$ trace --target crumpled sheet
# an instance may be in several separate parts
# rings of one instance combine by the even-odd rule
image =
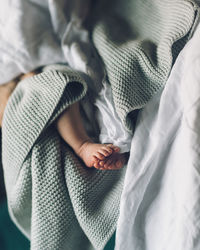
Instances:
[[[39,67],[56,63],[68,63],[74,69],[88,74],[94,80],[98,81],[102,78],[104,71],[90,42],[88,31],[84,26],[83,23],[87,17],[88,11],[90,5],[89,1],[73,0],[58,0],[60,1],[46,0],[42,1],[36,0],[17,0],[13,1],[9,0],[1,2],[0,15],[0,76],[0,84],[4,83],[12,79],[22,73],[26,73]]]
[[[121,199],[120,214],[118,222],[116,237],[116,250],[125,250],[129,249],[140,250],[200,250],[200,129],[200,52],[199,48],[200,38],[200,24],[193,37],[188,43],[179,55],[173,68],[164,90],[160,93],[144,108],[139,117],[136,131],[133,138],[131,152],[126,174],[124,187]]]
[[[65,62],[66,58],[70,58],[74,56],[77,58],[79,67],[76,68],[72,59],[70,64],[78,70],[89,72],[91,78],[96,76],[91,72],[97,70],[98,74],[98,79],[101,79],[104,74],[100,64],[90,63],[90,65],[94,65],[95,70],[90,70],[82,63],[85,59],[84,55],[77,57],[75,56],[81,51],[77,43],[72,43],[71,37],[69,35],[68,31],[74,30],[75,34],[77,30],[77,26],[74,26],[74,19],[68,16],[68,18],[63,17],[62,13],[66,6],[57,9],[58,5],[65,2],[61,0],[59,2],[48,0],[50,1],[44,1],[32,0],[28,1],[24,0],[16,0],[15,2],[11,1],[4,2],[3,5],[7,6],[7,10],[12,16],[11,21],[7,22],[6,12],[4,8],[0,8],[0,31],[4,26],[3,32],[0,32],[0,34],[7,42],[6,47],[1,44],[0,46],[0,50],[3,56],[1,58],[1,83],[5,82],[22,72],[27,72],[39,66],[53,63],[58,61],[61,62]],[[22,28],[29,28],[32,27],[35,32],[29,37],[22,37],[20,32]],[[46,44],[47,42],[52,52],[50,55],[48,52],[48,48],[45,49],[41,47],[41,51],[35,51],[35,45],[38,43]],[[81,29],[81,37],[77,36],[78,41],[83,41],[82,46],[88,38],[88,33]],[[8,31],[9,31],[9,27],[15,27],[16,32],[15,37],[15,42],[13,43],[13,39]],[[60,48],[59,43],[56,37],[60,30],[63,36],[58,37],[62,41],[62,48]],[[40,12],[32,14],[28,12],[30,10],[29,5],[35,10],[39,7]],[[132,151],[133,155],[130,160],[132,163],[133,157],[137,156],[135,152],[142,146],[141,146],[136,150],[132,146]],[[71,11],[79,1],[78,0],[73,2],[71,7]],[[50,19],[51,17],[53,21],[53,25],[51,26],[50,22],[42,22]],[[27,45],[30,49],[28,54],[24,49]],[[137,132],[133,144],[134,146],[139,132]],[[18,18],[22,18],[23,22],[19,23],[17,22]],[[142,243],[140,244],[147,244],[143,241],[142,234],[140,236]],[[122,208],[122,213],[126,213],[128,210]],[[14,61],[9,59],[15,55]],[[136,197],[140,196],[142,189],[136,196]],[[22,15],[24,10],[28,15]],[[142,144],[143,149],[148,146],[143,144]],[[147,159],[142,154],[141,159]],[[33,60],[33,55],[38,55]],[[72,1],[66,1],[68,5]],[[52,14],[50,18],[48,11]],[[88,51],[91,52],[90,45]],[[138,172],[142,174],[142,169]],[[13,4],[12,8],[9,4]],[[63,28],[67,25],[67,29]],[[10,45],[14,44],[14,48]],[[93,62],[97,62],[94,58]],[[149,119],[153,119],[152,115]],[[141,169],[139,165],[137,169]],[[34,40],[36,36],[38,39]],[[23,6],[22,10],[19,9]],[[75,17],[77,14],[75,11]],[[146,140],[142,141],[146,143]],[[137,161],[137,157],[136,157],[135,161]],[[140,186],[138,183],[138,189]],[[143,218],[139,216],[138,218]],[[119,239],[117,235],[117,240]],[[154,109],[149,110],[153,111]]]
[[[105,73],[100,61],[90,41],[88,31],[82,24],[86,17],[90,5],[88,0],[83,2],[79,0],[74,1],[68,0],[62,0],[58,2],[54,1],[46,1],[40,2],[36,0],[18,0],[13,2],[9,1],[1,3],[0,16],[0,72],[1,76],[0,80],[0,84],[12,79],[19,74],[28,72],[37,68],[43,65],[47,65],[55,63],[67,63],[72,68],[88,75],[90,79],[87,76],[87,82],[90,86],[90,89],[93,89],[94,83],[99,92],[94,105],[97,107],[96,117],[100,125],[100,141],[104,143],[112,143],[121,148],[121,152],[128,152],[130,149],[132,134],[125,130],[113,106],[114,104],[112,99],[110,86],[105,80]],[[92,119],[94,116],[94,109],[90,102],[84,106],[86,113],[92,114]],[[101,92],[98,86],[102,86]],[[15,41],[13,43],[13,37],[15,37]],[[115,124],[115,126],[110,126],[110,124]],[[90,127],[88,131],[93,131]],[[91,124],[93,122],[89,117]],[[8,16],[8,12],[12,17]],[[100,82],[104,82],[103,86]]]

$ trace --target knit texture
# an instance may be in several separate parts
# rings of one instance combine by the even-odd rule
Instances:
[[[96,12],[100,15],[95,14],[95,24],[92,37],[95,45],[106,67],[108,76],[112,89],[115,106],[119,116],[124,124],[128,129],[132,129],[132,122],[128,114],[133,110],[142,108],[164,85],[167,79],[173,63],[190,36],[193,27],[199,16],[199,7],[191,0],[147,0],[143,1],[139,0],[118,0],[114,1],[99,1]]]
[[[4,116],[2,133],[3,163],[8,200],[9,210],[13,220],[21,230],[31,241],[31,248],[35,250],[60,250],[65,249],[76,250],[102,249],[115,230],[119,211],[120,196],[122,191],[125,169],[118,171],[101,171],[87,168],[60,137],[56,131],[53,124],[61,112],[73,103],[85,97],[87,87],[84,81],[77,73],[59,66],[56,66],[36,76],[21,82],[9,100]],[[106,1],[107,7],[100,4],[94,12],[97,16],[93,31],[93,41],[105,65],[112,90],[116,109],[119,116],[128,129],[133,128],[129,113],[136,109],[143,107],[154,94],[164,85],[176,56],[187,40],[198,16],[198,8],[192,1],[180,0],[120,0],[114,1]]]
[[[31,240],[31,249],[46,250],[79,249],[102,249],[115,231],[119,210],[119,205],[124,175],[124,170],[118,171],[103,171],[87,168],[60,137],[53,124],[59,114],[71,104],[79,100],[86,94],[87,86],[78,74],[62,66],[54,66],[53,68],[33,77],[20,82],[18,87],[9,100],[3,122],[3,162],[7,193],[9,210],[12,218],[21,231]]]

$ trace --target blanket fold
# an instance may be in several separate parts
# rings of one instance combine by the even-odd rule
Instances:
[[[56,250],[103,249],[108,240],[115,230],[119,212],[120,197],[123,185],[125,169],[117,171],[102,171],[86,168],[55,130],[54,123],[58,116],[71,104],[82,99],[86,95],[87,85],[82,76],[65,66],[58,65],[46,69],[42,74],[21,81],[9,100],[4,116],[2,134],[3,163],[8,200],[9,211],[14,222],[31,241],[31,250]],[[42,41],[36,40],[31,43],[31,47],[22,45],[23,53],[16,54],[14,63],[10,58],[8,52],[15,54],[20,48],[10,49],[11,43],[7,47],[2,44],[1,49],[3,69],[9,69],[6,73],[18,74],[21,68],[24,72],[47,63],[66,62],[72,67],[67,51],[72,51],[78,65],[93,81],[94,85],[101,81],[100,73],[105,71],[97,67],[104,63],[108,79],[111,86],[115,108],[121,120],[128,130],[132,131],[135,123],[129,114],[133,111],[142,107],[164,86],[176,57],[188,40],[199,17],[199,9],[195,1],[181,0],[149,0],[145,1],[137,0],[97,1],[96,9],[91,10],[95,18],[95,23],[89,15],[88,20],[92,22],[91,33],[91,40],[84,40],[75,33],[74,38],[75,46],[71,48],[62,34],[72,35],[64,31],[68,24],[68,19],[65,15],[66,4],[65,0],[57,2],[45,0],[42,5],[36,0],[27,1],[19,0],[18,12],[14,11],[16,6],[12,6],[12,13],[17,13],[18,31],[26,32],[21,21],[24,3],[30,12],[29,4],[36,2],[39,10],[33,13],[31,20],[35,20],[45,22],[40,30],[37,25],[35,32],[43,33],[43,27],[46,33],[41,36]],[[94,43],[100,58],[89,50],[90,41]],[[3,71],[5,80],[10,78]],[[28,41],[33,37],[27,33]],[[53,17],[53,13],[62,13]],[[39,12],[42,19],[37,18]],[[57,17],[61,18],[53,23]],[[16,71],[16,62],[19,66]],[[14,27],[8,24],[8,28]],[[43,18],[45,13],[47,18]]]
[[[195,1],[181,0],[162,0],[164,1],[152,0],[143,1],[137,0],[119,0],[115,1],[99,1],[96,8],[99,15],[94,17],[95,23],[92,36],[95,45],[105,65],[112,89],[114,101],[118,114],[125,126],[129,129],[133,129],[133,123],[128,114],[134,110],[142,108],[165,84],[173,64],[177,56],[188,40],[199,17],[199,8]]]
[[[6,109],[3,124],[3,161],[8,199],[8,203],[11,216],[21,230],[31,241],[31,249],[70,249],[92,249],[91,243],[95,249],[102,249],[115,230],[124,175],[124,170],[118,171],[109,171],[105,172],[87,168],[76,156],[71,149],[60,137],[53,124],[59,114],[71,104],[83,98],[86,93],[87,86],[83,79],[76,73],[64,66],[57,65],[40,74],[21,82],[11,97]]]

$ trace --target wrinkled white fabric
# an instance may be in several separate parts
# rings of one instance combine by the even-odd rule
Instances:
[[[48,65],[56,63],[66,63],[74,69],[88,75],[92,80],[91,84],[102,85],[105,74],[102,64],[93,47],[90,41],[88,31],[82,27],[82,23],[87,16],[89,7],[89,1],[73,0],[58,0],[60,1],[46,0],[41,1],[35,0],[17,0],[13,1],[3,1],[0,6],[0,72],[0,85],[12,79],[19,74],[28,72],[44,65]],[[126,131],[122,124],[113,107],[113,103],[111,95],[111,89],[109,84],[105,84],[97,98],[96,105],[98,107],[97,118],[99,122],[101,131],[100,136],[100,141],[104,143],[112,143],[121,148],[121,152],[129,152],[132,135]],[[85,112],[94,115],[93,108],[89,104],[83,106],[92,109]],[[94,130],[94,126],[89,130]],[[91,116],[93,120],[95,115]]]
[[[108,83],[104,81],[102,90],[100,92],[95,102],[95,106],[97,106],[97,120],[100,127],[101,128],[99,138],[102,143],[112,143],[117,146],[120,147],[120,151],[121,153],[128,152],[130,151],[132,138],[132,134],[128,131],[126,130],[121,121],[114,107],[114,101],[113,101],[111,88]]]
[[[90,75],[93,80],[98,81],[103,77],[103,71],[99,60],[89,40],[88,31],[83,28],[82,24],[88,14],[89,5],[89,1],[73,0],[61,0],[57,1],[49,0],[17,0],[13,1],[3,1],[0,5],[0,84],[7,82],[20,74],[29,72],[41,66],[57,63],[67,63],[73,68],[81,71]]]
[[[133,138],[130,156],[127,169],[124,187],[121,200],[120,215],[117,229],[115,250],[199,250],[200,248],[200,129],[200,51],[199,47],[200,41],[200,27],[199,25],[193,37],[187,44],[178,57],[172,70],[163,92],[158,94],[144,109],[140,114],[135,133]]]

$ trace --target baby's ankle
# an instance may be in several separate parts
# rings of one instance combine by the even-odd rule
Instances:
[[[91,139],[85,139],[87,140],[83,140],[76,148],[74,148],[75,153],[80,157],[82,158],[85,151],[88,146],[89,145],[93,143]]]

